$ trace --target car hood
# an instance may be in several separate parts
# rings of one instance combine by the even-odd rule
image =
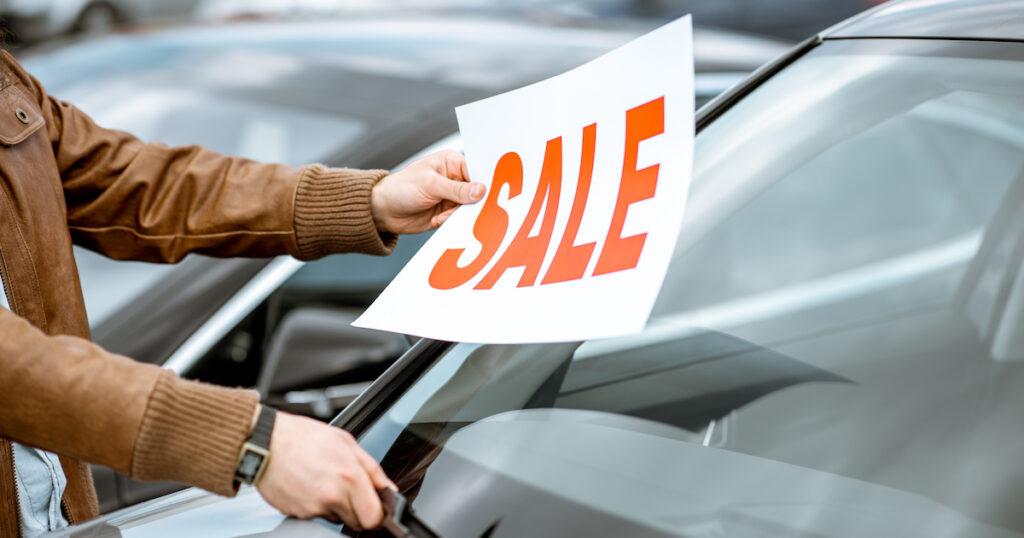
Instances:
[[[148,537],[179,536],[229,537],[257,536],[294,537],[338,537],[340,527],[322,520],[304,521],[289,519],[265,502],[253,487],[243,487],[235,498],[225,498],[193,488],[110,513],[88,523],[48,535],[56,537],[94,538],[144,536]]]
[[[462,428],[448,440],[418,488],[413,505],[419,516],[444,537],[493,537],[591,535],[660,536],[706,536],[710,528],[725,536],[928,536],[940,522],[945,536],[1008,538],[1014,533],[978,523],[928,498],[873,483],[695,443],[676,428],[632,417],[580,410],[525,410],[499,414]],[[323,521],[287,520],[249,487],[230,500],[192,489],[111,514],[62,535],[78,537],[138,536],[274,537],[337,536],[340,528]]]

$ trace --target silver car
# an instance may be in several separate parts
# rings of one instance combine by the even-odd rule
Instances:
[[[26,65],[54,95],[77,104],[102,124],[168,144],[200,144],[221,152],[295,164],[314,162],[371,168],[394,168],[419,152],[459,147],[452,107],[564,71],[633,38],[650,26],[622,22],[561,25],[519,17],[447,14],[444,18],[396,13],[311,22],[282,20],[220,26],[188,26],[93,39],[25,59]],[[169,368],[184,376],[224,385],[257,387],[273,405],[328,421],[410,346],[403,336],[355,329],[348,326],[421,245],[426,236],[403,237],[391,257],[336,256],[305,265],[291,258],[222,260],[194,255],[176,266],[113,261],[83,249],[75,249],[94,339],[109,350]],[[698,103],[705,102],[788,48],[777,42],[701,29],[696,30]],[[98,466],[94,473],[103,512],[137,503],[180,488],[178,484],[137,482]]]
[[[20,40],[32,42],[75,32],[90,34],[107,32],[117,24],[184,16],[192,13],[200,0],[5,0],[0,3],[0,14],[9,30]]]
[[[353,433],[396,482],[422,520],[444,537],[596,536],[977,537],[1024,537],[1019,467],[1024,456],[1024,88],[1024,0],[897,1],[809,40],[699,111],[693,181],[679,244],[646,330],[624,338],[558,344],[486,345],[421,340],[332,421]],[[64,533],[75,536],[335,536],[339,529],[322,521],[289,521],[247,488],[231,500],[191,490],[118,512]]]

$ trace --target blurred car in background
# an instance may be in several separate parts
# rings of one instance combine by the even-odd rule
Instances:
[[[331,423],[351,432],[399,486],[419,516],[441,536],[510,538],[527,536],[1019,538],[1024,535],[1020,465],[1024,451],[1024,179],[1024,0],[901,1],[810,40],[698,111],[693,180],[673,258],[646,328],[635,335],[578,342],[494,345],[421,340]],[[85,524],[80,535],[337,536],[338,528],[321,521],[288,520],[249,487],[230,500],[194,489]]]
[[[185,16],[191,16],[200,0],[2,0],[0,4],[0,17],[9,33],[19,41],[34,42],[71,33],[96,34],[106,32],[118,24]]]
[[[556,0],[555,4],[563,4],[574,11],[589,11],[596,16],[610,16],[616,13],[620,16],[649,17],[666,20],[674,19],[689,13],[694,16],[694,24],[792,40],[802,40],[824,30],[834,24],[867,9],[880,4],[886,0],[617,0],[564,0],[560,2]]]
[[[198,144],[226,153],[298,165],[311,162],[367,168],[395,168],[419,153],[460,146],[453,107],[560,73],[608,51],[650,28],[649,24],[583,22],[568,26],[482,15],[432,17],[391,14],[315,22],[286,21],[186,27],[90,40],[24,59],[25,66],[56,96],[77,104],[101,124],[167,144]],[[403,337],[349,326],[425,241],[426,235],[403,237],[391,257],[335,256],[305,264],[291,258],[222,260],[192,255],[176,266],[114,261],[82,249],[75,249],[94,340],[111,351],[167,367],[186,377],[231,386],[257,387],[266,400],[283,409],[327,419],[348,403],[409,346]],[[788,48],[778,42],[698,29],[695,34],[697,103],[702,104]],[[104,510],[138,502],[180,486],[134,482],[99,468],[95,475]]]
[[[696,25],[707,28],[717,28],[796,41],[801,40],[866,9],[880,4],[885,0],[359,0],[205,0],[197,7],[196,14],[199,19],[212,20],[282,15],[331,16],[348,13],[397,9],[411,9],[438,14],[453,11],[474,11],[486,13],[514,12],[540,18],[564,18],[575,20],[585,17],[611,20],[645,18],[662,21],[672,20],[691,13]]]

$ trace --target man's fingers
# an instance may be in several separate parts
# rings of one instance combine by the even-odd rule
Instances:
[[[431,220],[431,225],[436,228],[440,226],[449,218],[456,208],[454,207],[442,212],[434,216]]]
[[[361,530],[358,518],[355,513],[349,495],[352,485],[351,484],[339,487],[338,496],[325,509],[330,513],[324,515],[324,518],[336,523],[341,523],[355,530]]]
[[[378,527],[383,520],[383,510],[380,499],[371,482],[369,475],[364,473],[359,473],[350,485],[349,490],[349,499],[359,526],[363,529],[370,529]]]
[[[465,158],[463,154],[457,151],[451,150],[441,151],[441,155],[445,173],[450,179],[464,181],[469,181],[469,176]]]
[[[459,157],[459,166],[462,177],[465,181],[470,181],[470,178],[468,170],[468,166],[464,156],[460,152]]]
[[[366,471],[376,490],[389,487],[397,489],[395,485],[387,476],[382,468],[375,459],[364,451],[360,449],[356,451],[356,456],[360,463]]]
[[[486,191],[486,187],[483,184],[450,179],[439,175],[432,180],[433,188],[433,195],[442,200],[447,200],[461,204],[469,204],[474,203],[482,199]]]

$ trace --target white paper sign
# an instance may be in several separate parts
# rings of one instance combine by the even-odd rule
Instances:
[[[420,250],[354,325],[451,341],[506,343],[570,341],[630,334],[643,330],[662,284],[678,236],[692,171],[694,104],[691,21],[688,15],[562,75],[456,109],[470,176],[490,186],[484,202],[459,208]]]

